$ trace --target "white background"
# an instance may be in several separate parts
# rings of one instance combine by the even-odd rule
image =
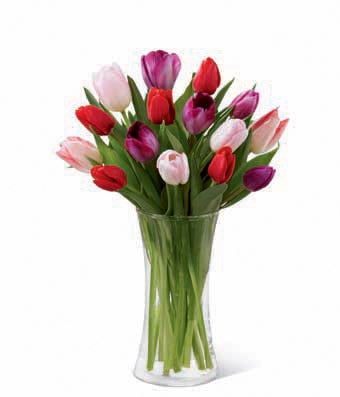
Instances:
[[[340,5],[338,1],[182,1],[45,1],[12,1],[0,3],[1,71],[0,109],[1,115],[1,152],[0,349],[0,396],[67,397],[146,395],[210,395],[236,397],[339,396],[340,347],[339,250],[339,72]],[[54,154],[60,141],[70,135],[90,136],[73,117],[74,108],[85,103],[81,89],[83,85],[91,86],[91,74],[102,65],[116,61],[141,84],[139,61],[141,55],[158,48],[176,52],[182,57],[183,68],[176,86],[177,94],[204,57],[212,56],[220,66],[224,82],[234,76],[238,79],[228,98],[257,82],[262,97],[258,115],[279,104],[282,116],[289,116],[291,120],[274,164],[279,171],[270,187],[226,211],[220,217],[211,276],[211,315],[214,343],[220,366],[220,378],[215,382],[192,389],[168,389],[142,383],[131,376],[141,335],[144,301],[144,274],[141,243],[134,209],[116,194],[112,195],[93,186],[88,176],[66,168]]]

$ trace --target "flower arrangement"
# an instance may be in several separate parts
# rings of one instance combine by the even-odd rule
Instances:
[[[126,78],[118,65],[105,66],[92,77],[97,98],[85,87],[85,92],[89,105],[79,107],[74,114],[93,137],[95,145],[78,137],[69,137],[62,143],[57,155],[77,170],[90,173],[95,185],[110,192],[118,192],[137,207],[149,266],[147,351],[145,359],[146,371],[155,371],[155,361],[162,363],[162,375],[167,376],[192,366],[192,360],[199,371],[206,371],[215,367],[201,301],[209,266],[211,248],[216,220],[215,214],[221,209],[232,206],[250,194],[266,187],[274,177],[276,171],[269,165],[278,149],[278,143],[288,123],[288,119],[280,120],[277,108],[256,120],[252,119],[260,98],[255,87],[240,94],[225,106],[221,105],[234,80],[228,81],[220,90],[221,78],[217,64],[210,57],[204,60],[181,96],[174,101],[172,90],[182,65],[178,55],[159,50],[151,52],[141,58],[142,75],[148,91],[144,98],[131,76]],[[119,118],[113,112],[121,112]],[[132,101],[133,107],[126,111]]]

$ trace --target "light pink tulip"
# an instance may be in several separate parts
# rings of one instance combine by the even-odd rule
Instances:
[[[93,77],[93,84],[100,100],[106,107],[112,111],[121,112],[127,108],[131,101],[131,94],[128,82],[121,69],[118,64],[114,63],[111,65],[102,67]]]
[[[88,172],[93,166],[89,159],[95,160],[97,163],[102,164],[103,160],[102,157],[95,146],[90,142],[86,141],[79,137],[69,137],[60,144],[60,150],[56,154],[74,168],[80,171],[84,172]]]
[[[248,135],[248,131],[246,125],[244,121],[240,119],[229,119],[222,124],[212,135],[210,141],[210,146],[213,152],[216,152],[223,147],[230,146],[233,152],[245,141]]]
[[[167,184],[176,186],[179,184],[185,184],[188,182],[190,171],[187,157],[185,153],[179,153],[173,150],[167,150],[158,157],[157,163],[157,167],[162,178]]]
[[[288,123],[289,119],[287,119],[280,121],[278,109],[274,109],[263,116],[252,125],[253,134],[252,138],[251,147],[251,151],[256,154],[261,153],[267,152],[277,144],[283,133]]]

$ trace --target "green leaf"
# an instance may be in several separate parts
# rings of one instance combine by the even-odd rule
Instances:
[[[258,166],[265,166],[269,165],[272,159],[277,152],[279,148],[279,146],[273,150],[267,153],[258,156],[243,164],[234,174],[228,185],[228,189],[227,193],[223,196],[223,202],[227,196],[231,194],[242,186],[243,186],[243,177],[246,172],[251,169]]]
[[[98,149],[103,158],[103,161],[105,165],[115,164],[114,163],[114,152],[110,148],[95,131],[92,127],[90,127],[92,132]]]
[[[166,133],[172,147],[175,151],[180,152],[180,153],[185,152],[185,150],[183,146],[179,140],[176,137],[170,130],[169,128],[166,128]]]
[[[235,151],[236,161],[236,165],[235,172],[237,172],[238,168],[244,164],[247,160],[248,156],[250,152],[250,149],[252,137],[252,131],[250,130],[246,139],[240,147]]]
[[[147,212],[161,214],[162,210],[157,206],[150,201],[142,194],[128,190],[129,189],[125,188],[119,191],[125,198],[126,198],[141,209]]]
[[[218,210],[219,209],[223,194],[227,188],[227,184],[218,184],[220,185],[215,185],[201,192],[197,196],[193,201],[192,206],[192,215],[198,215],[210,213]]]
[[[235,79],[234,77],[233,79],[228,82],[225,86],[221,88],[215,98],[215,103],[216,109],[218,109],[226,94],[233,83]]]
[[[134,80],[129,76],[128,77],[128,81],[131,93],[133,105],[136,113],[137,119],[144,123],[148,124],[148,120],[146,106],[142,96]]]
[[[84,91],[87,99],[89,103],[89,104],[93,105],[97,107],[100,107],[100,105],[98,101],[91,92],[90,90],[85,87],[84,86]]]
[[[183,108],[187,101],[194,93],[192,83],[193,79],[195,74],[193,74],[190,82],[186,88],[183,94],[177,99],[175,103],[176,115],[179,114],[181,115],[182,113]]]
[[[191,204],[193,204],[193,201],[202,190],[202,180],[200,174],[195,157],[191,154],[189,159],[190,165],[190,187],[191,191],[190,192]]]
[[[167,128],[165,125],[164,120],[160,126],[160,127],[158,136],[160,145],[160,153],[164,152],[165,150],[169,149],[170,145],[170,143],[166,132]]]
[[[235,197],[232,200],[222,207],[222,208],[226,208],[231,206],[235,204],[246,197],[252,192],[248,190],[245,190],[243,191]]]

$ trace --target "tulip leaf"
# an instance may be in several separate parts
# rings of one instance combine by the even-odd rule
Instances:
[[[177,138],[170,130],[169,128],[166,128],[166,133],[171,145],[174,150],[181,153],[186,151],[182,144]]]
[[[253,193],[250,191],[245,189],[245,190],[240,193],[230,201],[224,205],[223,206],[222,208],[226,208],[231,206],[235,204],[246,197],[251,193]]]
[[[190,82],[186,88],[183,94],[177,99],[175,103],[176,115],[176,117],[178,113],[181,116],[183,108],[189,98],[194,94],[192,82],[195,74],[193,74]]]
[[[105,165],[115,164],[114,163],[114,152],[110,148],[95,131],[92,127],[90,127],[92,132],[98,149],[103,158],[103,161]]]
[[[160,149],[160,153],[164,152],[165,150],[169,149],[170,145],[170,143],[168,137],[166,133],[166,127],[164,122],[164,120],[160,126],[158,137],[159,137]]]
[[[223,194],[227,188],[227,184],[219,184],[208,188],[198,194],[196,198],[193,201],[191,210],[193,215],[199,215],[211,213],[217,211],[220,207],[221,202],[222,200]]]
[[[251,169],[258,166],[265,166],[269,165],[272,159],[277,152],[279,148],[279,146],[273,150],[267,153],[258,156],[243,164],[234,174],[231,180],[230,180],[227,193],[223,196],[223,202],[227,197],[227,196],[231,194],[238,189],[243,186],[243,177],[246,172]]]
[[[190,168],[190,194],[191,202],[192,204],[194,200],[197,196],[202,190],[202,180],[200,174],[195,157],[194,158],[193,153],[192,152],[189,158]]]
[[[143,195],[136,192],[134,192],[126,188],[123,189],[119,191],[121,194],[135,205],[141,209],[147,212],[152,213],[156,213],[161,214],[162,210],[157,206],[146,199]]]
[[[89,104],[93,105],[97,107],[100,107],[100,105],[98,101],[91,92],[90,90],[85,87],[84,86],[84,91],[87,99],[89,103]]]
[[[128,81],[131,93],[133,105],[136,113],[137,119],[144,123],[148,124],[148,120],[145,102],[135,82],[132,77],[128,76]]]
[[[236,170],[246,162],[249,154],[250,153],[250,149],[252,138],[252,131],[250,130],[246,139],[240,147],[235,151],[236,161]]]
[[[215,98],[215,102],[216,110],[218,109],[226,94],[233,83],[235,79],[234,77],[233,79],[228,82],[225,86],[221,88]]]

